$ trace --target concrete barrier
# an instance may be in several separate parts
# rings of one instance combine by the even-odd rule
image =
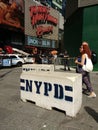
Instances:
[[[36,71],[31,71],[31,64],[29,69],[29,65],[25,66],[22,67],[23,71],[20,77],[20,96],[23,101],[31,101],[35,102],[37,106],[48,109],[57,108],[66,112],[66,115],[73,117],[77,116],[76,115],[79,111],[81,107],[82,101],[82,78],[80,74],[71,73],[59,72],[53,71],[53,69],[50,71],[40,71],[42,70]],[[33,68],[34,66],[38,69],[39,65],[34,65]],[[51,68],[53,67],[49,66],[45,68]],[[26,66],[28,71],[25,72],[26,68]]]
[[[29,74],[31,74],[35,72],[39,73],[40,71],[43,72],[44,71],[45,72],[49,72],[54,71],[54,65],[42,64],[27,64],[23,65],[22,69],[22,73]]]

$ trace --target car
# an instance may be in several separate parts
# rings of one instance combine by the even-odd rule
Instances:
[[[35,61],[34,55],[31,54],[27,56],[24,58],[26,64],[33,64]]]
[[[12,66],[14,66],[21,67],[25,62],[24,57],[22,55],[18,54],[8,54],[8,55],[10,58],[12,62]]]
[[[0,69],[2,66],[2,57],[0,55]]]
[[[2,67],[4,67],[7,66],[5,67],[10,66],[15,66],[19,67],[23,65],[25,62],[24,57],[22,55],[18,54],[2,54],[4,55],[0,56],[2,60],[1,59],[2,63]]]
[[[0,68],[5,67],[11,67],[12,66],[11,62],[11,58],[8,56],[4,54],[0,54]]]

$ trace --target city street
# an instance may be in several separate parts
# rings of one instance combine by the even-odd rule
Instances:
[[[31,102],[25,102],[21,101],[20,96],[20,76],[22,69],[21,67],[14,67],[12,68],[4,68],[0,69],[0,130],[88,130],[86,129],[93,130],[97,130],[98,128],[98,81],[97,83],[98,77],[98,72],[92,72],[91,75],[91,81],[93,85],[94,90],[97,96],[96,98],[88,98],[87,95],[83,94],[83,101],[82,106],[79,112],[75,118],[70,117],[65,115],[66,114],[62,111],[55,109],[49,110],[36,106],[37,105]],[[75,73],[75,71],[73,70],[69,72],[70,73]],[[66,71],[62,71],[62,73],[66,73]]]

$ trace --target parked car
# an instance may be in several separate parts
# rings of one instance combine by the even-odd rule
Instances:
[[[0,66],[1,68],[4,67],[11,67],[12,65],[11,58],[9,56],[5,55],[0,55],[0,64],[1,62]]]
[[[34,55],[31,54],[29,55],[25,57],[24,56],[25,63],[29,64],[27,63],[32,64],[36,61],[35,60]]]
[[[12,62],[12,66],[17,66],[18,67],[22,66],[25,62],[24,57],[22,55],[18,54],[9,54],[7,55],[11,58]]]
[[[15,66],[19,67],[23,65],[25,62],[24,57],[20,54],[4,54],[0,55],[0,67],[8,67]]]
[[[0,69],[2,66],[2,57],[0,55]]]

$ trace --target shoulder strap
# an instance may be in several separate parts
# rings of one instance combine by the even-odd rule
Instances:
[[[86,53],[85,54],[86,58],[90,59]]]

